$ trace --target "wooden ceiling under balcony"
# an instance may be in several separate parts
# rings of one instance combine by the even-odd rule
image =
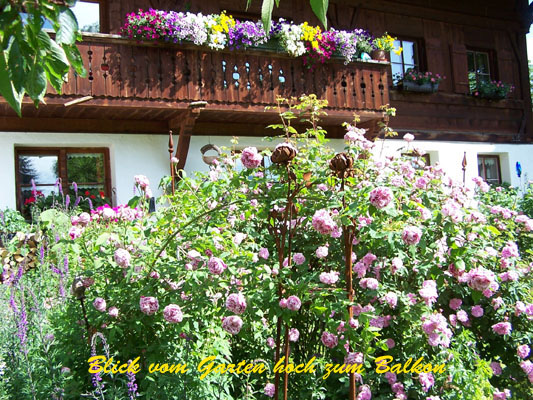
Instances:
[[[354,112],[361,116],[363,126],[373,129],[383,116],[381,106],[389,103],[387,75],[388,63],[357,62],[344,65],[343,60],[333,60],[312,70],[305,67],[302,61],[277,52],[253,50],[239,51],[216,51],[191,45],[164,45],[142,44],[112,35],[92,34],[84,36],[84,41],[78,45],[88,76],[81,78],[71,71],[60,95],[50,88],[44,103],[36,108],[28,100],[23,106],[23,119],[18,118],[5,102],[0,102],[0,129],[8,131],[105,132],[130,133],[165,133],[183,117],[191,103],[203,101],[208,102],[198,117],[193,130],[193,134],[262,136],[272,132],[265,129],[266,125],[278,122],[277,110],[264,110],[269,106],[275,106],[277,96],[290,97],[314,93],[320,98],[328,100],[327,116],[321,124],[332,128],[332,137],[342,134],[341,122],[353,120]],[[66,107],[64,103],[90,95],[89,101]]]

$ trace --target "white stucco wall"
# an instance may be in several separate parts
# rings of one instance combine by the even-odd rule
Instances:
[[[528,178],[533,180],[533,145],[515,144],[498,144],[467,142],[421,141],[416,140],[410,144],[410,148],[416,147],[430,154],[430,161],[432,165],[439,163],[450,177],[459,181],[463,180],[462,162],[465,151],[467,156],[466,178],[467,184],[470,185],[472,178],[478,176],[478,169],[477,158],[478,154],[486,154],[499,155],[501,168],[502,180],[509,183],[513,186],[521,186]],[[202,160],[200,150],[202,146],[209,143],[220,146],[232,147],[231,137],[213,137],[197,136],[191,138],[189,153],[185,169],[189,174],[196,170],[207,171],[208,167]],[[382,156],[397,154],[406,150],[407,143],[400,139],[387,139],[384,144]],[[271,142],[265,141],[261,138],[239,138],[238,148],[243,148],[249,146],[255,146],[259,148],[269,147],[273,148],[278,141]],[[341,152],[344,147],[344,141],[340,139],[332,139],[329,144],[336,150]],[[516,176],[515,165],[518,160],[521,164],[523,172],[521,180]],[[374,150],[375,155],[381,154],[382,142],[377,140]]]
[[[120,134],[51,133],[0,132],[0,179],[2,183],[0,191],[0,210],[7,207],[16,208],[15,181],[15,147],[109,147],[112,187],[115,194],[114,202],[118,205],[126,202],[133,196],[133,176],[139,174],[145,175],[149,178],[154,196],[160,195],[158,185],[161,177],[169,174],[168,153],[168,137],[164,135]]]
[[[0,208],[16,208],[14,147],[109,147],[112,186],[116,194],[114,200],[115,204],[125,203],[131,198],[133,191],[133,175],[144,174],[149,178],[155,197],[161,194],[157,187],[161,178],[169,173],[166,135],[123,134],[40,133],[0,132],[0,180],[2,184],[0,190]],[[432,164],[439,163],[453,179],[462,180],[462,161],[465,150],[467,157],[467,184],[477,175],[477,154],[496,154],[500,156],[502,179],[518,187],[521,183],[515,172],[515,162],[520,161],[523,170],[522,185],[528,178],[533,180],[533,145],[493,144],[484,144],[468,142],[415,141],[410,146],[415,146],[429,153]],[[188,174],[198,171],[208,171],[208,166],[202,162],[200,149],[207,143],[232,148],[231,137],[192,136],[185,169]],[[255,146],[259,148],[274,147],[278,141],[270,142],[264,141],[260,138],[242,137],[236,147],[241,149],[248,146]],[[383,149],[383,155],[393,154],[407,144],[402,140],[386,139]],[[342,151],[345,142],[337,138],[329,143],[336,151]],[[374,153],[379,154],[381,150],[381,143],[377,142]]]

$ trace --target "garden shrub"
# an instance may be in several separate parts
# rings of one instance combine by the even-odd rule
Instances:
[[[348,399],[348,374],[333,373],[325,380],[326,364],[363,364],[362,372],[356,376],[358,399],[475,399],[532,398],[533,367],[529,355],[532,342],[531,249],[522,245],[533,229],[533,220],[519,213],[516,204],[491,204],[482,199],[497,192],[477,178],[475,192],[448,178],[439,166],[414,165],[411,157],[375,159],[370,152],[374,145],[355,124],[347,125],[344,153],[335,155],[318,123],[324,103],[311,96],[281,112],[281,143],[271,150],[259,151],[252,147],[228,153],[212,165],[208,173],[181,179],[156,213],[147,214],[148,180],[142,176],[135,177],[138,194],[127,206],[103,206],[91,213],[74,214],[67,225],[65,213],[48,214],[38,270],[12,272],[1,289],[7,323],[1,327],[1,358],[10,362],[0,386],[0,396],[12,396],[16,391],[25,398],[88,398],[205,399],[264,399],[273,396],[276,341],[280,337],[282,355],[289,339],[290,362],[305,364],[315,356],[315,373],[289,374],[288,399]],[[201,380],[197,365],[211,355],[216,363],[263,362],[269,369],[261,374],[208,374]],[[377,373],[375,359],[391,355],[394,364],[423,358],[424,364],[445,365],[444,373]],[[87,359],[93,355],[105,355],[123,363],[138,358],[141,371],[136,374],[89,374]],[[182,374],[147,373],[150,363],[187,363],[189,372]],[[353,251],[353,301],[346,290],[345,258]],[[290,123],[299,116],[310,124],[306,132],[297,132]],[[272,165],[262,166],[264,156],[270,157]],[[408,136],[405,143],[409,151],[412,137]]]

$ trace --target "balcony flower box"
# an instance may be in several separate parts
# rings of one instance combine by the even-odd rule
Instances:
[[[405,91],[417,92],[422,93],[433,93],[437,92],[440,82],[446,78],[438,74],[434,74],[431,72],[418,72],[414,70],[408,69],[403,77],[399,76],[396,76],[395,79],[400,84],[402,89]]]
[[[508,97],[509,93],[510,93],[514,90],[514,86],[510,84],[504,83],[500,81],[482,82],[484,81],[478,83],[476,90],[472,94],[477,97],[495,101],[502,100]]]
[[[420,84],[411,81],[407,81],[405,79],[402,83],[402,89],[405,91],[424,93],[434,93],[438,91],[439,83],[434,84],[436,83],[427,82]]]

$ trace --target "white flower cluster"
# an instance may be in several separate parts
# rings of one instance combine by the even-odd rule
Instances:
[[[289,54],[294,57],[298,57],[304,55],[306,51],[305,45],[301,38],[303,34],[302,25],[291,25],[287,23],[281,24],[281,29],[278,35],[284,47]]]

